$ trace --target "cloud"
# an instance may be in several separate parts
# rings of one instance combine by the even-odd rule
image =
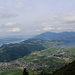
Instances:
[[[41,30],[38,29],[35,31],[39,32]]]
[[[60,23],[60,21],[50,20],[48,20],[48,21],[41,24],[43,26],[48,26],[59,25]]]
[[[18,16],[18,14],[12,13],[11,14],[5,13],[6,14],[0,13],[0,18],[5,18],[16,17]]]
[[[41,26],[50,26],[52,25],[48,23],[50,22],[45,22],[41,24],[43,25]]]
[[[4,6],[0,6],[0,9],[4,9],[5,7]]]
[[[3,32],[1,33],[6,32],[20,32],[21,31],[20,24],[15,22],[7,22],[9,23],[1,24],[0,27],[0,32]]]
[[[66,20],[71,21],[75,21],[75,14],[74,15],[70,15],[63,18]]]
[[[42,29],[45,31],[54,30],[54,28],[50,27],[46,27]]]
[[[23,7],[23,3],[19,2],[15,5],[16,8],[20,8]]]
[[[18,28],[13,28],[8,30],[8,32],[20,32],[21,30],[21,29],[17,27]]]
[[[41,24],[42,27],[41,30],[45,31],[58,32],[70,31],[74,31],[75,33],[75,14],[68,14],[66,15],[62,15],[64,16],[57,15],[57,17],[54,17],[47,20],[42,21]]]
[[[8,22],[4,24],[0,24],[0,30],[1,28],[4,29],[11,28],[14,27],[18,27],[16,26],[20,27],[20,23],[14,22]]]
[[[9,22],[4,25],[6,26],[12,26],[18,24],[15,22]]]

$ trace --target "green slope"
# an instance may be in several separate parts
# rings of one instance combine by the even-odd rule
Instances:
[[[14,69],[14,70],[6,72],[1,72],[0,75],[23,75],[23,69]]]
[[[52,48],[46,49],[39,51],[35,51],[32,53],[28,55],[23,57],[24,58],[20,58],[10,63],[15,63],[17,60],[17,64],[15,66],[18,64],[18,65],[22,65],[20,66],[16,67],[16,69],[19,67],[19,69],[22,68],[27,67],[25,68],[29,71],[29,75],[36,75],[41,74],[41,72],[45,74],[51,74],[58,69],[59,69],[64,66],[70,62],[73,62],[71,61],[75,60],[75,47],[54,47]],[[0,75],[3,75],[5,73],[8,75],[12,75],[12,73],[14,73],[13,70],[12,71],[4,72],[0,71],[2,72]],[[9,65],[7,66],[9,66],[13,65],[11,64]],[[17,69],[16,73],[19,71]],[[22,73],[22,71],[19,72]],[[17,74],[15,74],[15,75],[19,75]],[[41,67],[42,66],[44,67]]]
[[[38,41],[40,40],[30,40],[29,42],[25,41],[20,43],[15,44],[3,45],[0,49],[0,61],[2,62],[6,60],[7,61],[12,61],[16,59],[20,58],[31,53],[33,51],[39,51],[46,48],[43,46],[42,45],[43,40],[42,42],[41,39],[39,43]]]
[[[52,75],[75,75],[75,61],[71,62],[73,63],[70,63],[64,67],[54,72]]]

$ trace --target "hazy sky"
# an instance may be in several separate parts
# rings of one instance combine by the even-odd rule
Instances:
[[[49,31],[54,32],[72,31],[74,31],[75,33],[75,0],[0,0],[0,36],[13,35],[35,35],[45,32]]]

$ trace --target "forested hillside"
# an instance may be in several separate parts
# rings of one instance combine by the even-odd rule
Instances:
[[[23,42],[15,44],[4,45],[0,47],[0,61],[12,61],[16,59],[20,58],[26,55],[27,55],[33,51],[39,51],[45,49],[45,48],[42,44],[43,41],[42,40],[38,41],[40,40],[29,40],[31,41],[28,40]]]
[[[16,59],[20,58],[29,54],[33,52],[34,51],[41,51],[41,50],[55,46],[59,44],[62,44],[62,42],[50,42],[37,39],[30,39],[19,43],[13,44],[4,45],[0,47],[0,60],[1,62],[8,61],[6,62],[11,61],[12,61]]]
[[[73,63],[70,63],[62,68],[58,70],[57,70],[51,75],[75,75],[75,61],[71,62]]]

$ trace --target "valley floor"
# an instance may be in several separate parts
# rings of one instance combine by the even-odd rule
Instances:
[[[55,47],[47,49],[40,51],[36,51],[28,55],[23,57],[23,58],[18,59],[12,62],[0,62],[0,72],[1,74],[0,75],[6,75],[7,72],[7,75],[10,75],[13,71],[13,74],[11,75],[16,75],[18,74],[14,74],[17,69],[17,73],[21,68],[21,73],[25,67],[28,71],[29,71],[30,75],[33,75],[33,73],[36,75],[42,71],[43,69],[45,72],[49,72],[51,74],[57,69],[61,68],[62,67],[66,64],[68,64],[68,63],[73,61],[74,59],[75,61],[75,47]],[[50,71],[47,70],[51,69],[50,70]]]

